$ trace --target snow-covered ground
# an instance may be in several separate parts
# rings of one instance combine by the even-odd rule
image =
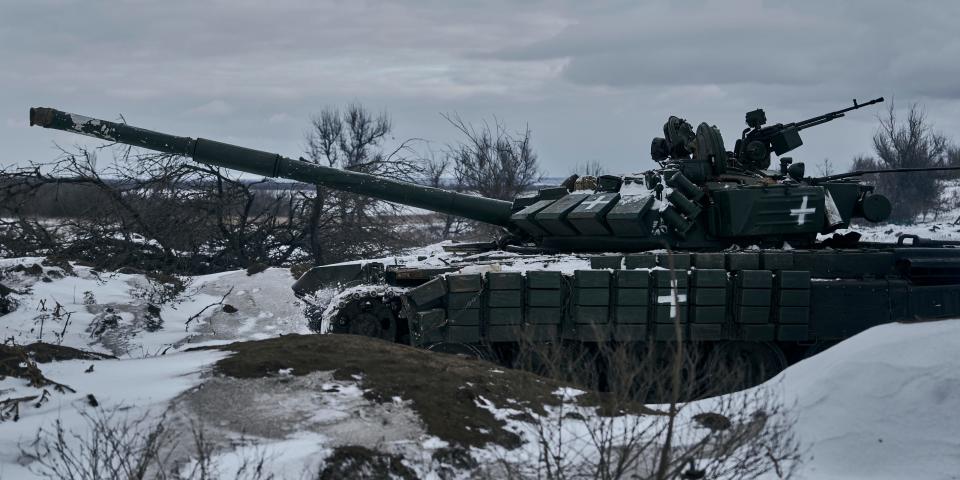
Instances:
[[[796,427],[801,440],[810,448],[810,459],[803,468],[804,478],[842,478],[847,479],[960,478],[960,355],[960,319],[922,323],[881,325],[866,331],[789,368],[771,382],[781,384],[786,399],[797,402],[792,409],[798,416]]]
[[[48,387],[48,402],[21,404],[19,419],[0,422],[0,479],[37,478],[36,469],[23,454],[41,427],[49,429],[58,418],[66,430],[81,433],[88,424],[83,415],[98,411],[122,411],[126,415],[165,415],[187,435],[186,421],[199,416],[210,421],[210,436],[217,441],[229,437],[234,448],[218,453],[217,462],[228,473],[253,449],[264,455],[281,478],[311,478],[334,447],[347,444],[390,445],[419,476],[436,476],[428,457],[446,444],[428,434],[406,400],[398,397],[390,404],[364,398],[362,381],[337,379],[325,371],[294,377],[279,369],[275,377],[244,381],[210,375],[211,365],[229,354],[218,350],[187,351],[193,347],[269,338],[292,333],[309,333],[299,303],[289,290],[293,279],[286,269],[269,269],[253,276],[237,271],[188,279],[182,298],[151,308],[159,287],[138,274],[105,273],[74,265],[71,273],[58,266],[42,265],[43,258],[0,259],[5,285],[19,291],[11,295],[19,304],[16,310],[0,318],[0,335],[21,345],[41,341],[115,355],[117,359],[60,361],[40,365],[45,376],[76,391],[59,393]],[[806,451],[799,478],[960,478],[960,340],[960,319],[925,323],[880,325],[790,368],[763,387],[779,393],[796,421],[795,430]],[[960,239],[959,228],[946,223],[931,231],[932,224],[909,228],[885,227],[865,232],[867,239],[888,240],[900,231],[940,239]],[[0,379],[0,400],[42,393],[21,378]],[[583,268],[585,261],[573,256],[563,261],[570,269]],[[503,453],[492,449],[475,455],[493,462]],[[435,247],[411,254],[428,264]]]

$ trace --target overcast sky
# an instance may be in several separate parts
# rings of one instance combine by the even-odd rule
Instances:
[[[921,103],[937,129],[960,142],[960,1],[843,1],[677,0],[649,2],[437,1],[94,1],[0,0],[0,162],[7,164],[50,160],[56,153],[52,143],[74,144],[77,136],[27,126],[30,106],[47,106],[106,119],[125,117],[130,124],[165,132],[223,140],[295,157],[301,155],[310,115],[326,106],[355,101],[392,115],[397,139],[421,136],[439,150],[458,136],[439,114],[456,112],[469,122],[497,117],[511,129],[529,125],[544,169],[554,176],[566,175],[576,163],[596,160],[605,163],[611,173],[650,169],[649,144],[670,114],[720,126],[729,150],[743,126],[743,112],[763,106],[771,123],[797,120],[847,106],[853,98],[895,97],[897,107]],[[857,154],[867,154],[881,108],[870,107],[804,133],[805,146],[791,153],[796,160],[815,164],[827,157],[844,166]]]

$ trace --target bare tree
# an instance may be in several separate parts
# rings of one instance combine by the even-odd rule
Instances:
[[[467,123],[458,116],[444,115],[446,119],[467,138],[464,142],[449,149],[457,175],[461,178],[464,189],[486,197],[511,200],[518,194],[527,190],[542,178],[539,168],[536,154],[533,150],[531,142],[531,131],[527,127],[522,133],[514,134],[509,132],[503,124],[496,120],[492,124],[485,122],[479,127]]]
[[[228,467],[216,456],[225,450],[207,438],[205,426],[197,419],[189,418],[189,432],[179,432],[164,415],[152,416],[149,412],[139,416],[129,415],[125,406],[106,410],[98,407],[90,411],[79,411],[85,422],[84,429],[77,431],[67,429],[58,418],[51,426],[40,427],[34,440],[21,450],[21,458],[37,476],[54,480],[94,480],[103,479],[146,480],[216,480],[222,478],[253,480],[269,480],[276,477],[271,471],[270,459],[263,450],[240,454],[233,466]],[[182,441],[189,436],[191,441]]]
[[[828,158],[824,158],[822,162],[817,165],[818,170],[818,174],[823,177],[832,175],[836,172],[832,161]]]
[[[581,163],[577,163],[570,171],[570,174],[576,174],[582,176],[589,176],[598,177],[607,174],[608,172],[607,168],[598,160],[592,160]]]
[[[303,229],[298,226],[300,205],[290,191],[257,188],[263,182],[252,182],[215,167],[196,164],[171,155],[144,154],[127,147],[107,146],[95,149],[63,149],[55,161],[0,172],[0,214],[4,219],[0,229],[0,249],[13,254],[52,254],[90,262],[103,268],[131,267],[146,270],[200,273],[247,266],[253,263],[282,264],[296,259]],[[98,164],[98,155],[104,152],[113,153],[112,161]]]
[[[945,136],[933,131],[932,126],[918,105],[910,105],[905,121],[897,117],[892,103],[884,116],[880,117],[880,126],[873,139],[876,157],[859,157],[854,160],[853,170],[928,167],[942,166],[947,162],[948,142]],[[944,188],[940,180],[945,176],[935,173],[919,173],[875,175],[867,179],[876,185],[878,191],[889,197],[895,207],[890,221],[912,223],[921,215],[936,213],[941,206],[941,198]]]
[[[455,191],[461,191],[465,188],[462,173],[454,167],[452,157],[445,155],[439,155],[435,152],[431,151],[426,154],[423,164],[424,183],[431,187],[448,189]],[[432,237],[438,240],[446,240],[464,235],[470,228],[470,223],[461,217],[447,214],[437,214],[440,220],[439,228],[434,229]]]
[[[333,108],[325,108],[312,119],[312,127],[306,136],[308,161],[326,166],[402,180],[414,180],[420,173],[420,165],[404,155],[411,152],[410,144],[417,139],[406,140],[390,152],[384,148],[393,125],[386,113],[374,114],[359,104],[350,104],[343,111]],[[360,195],[341,192],[317,185],[313,194],[304,193],[304,200],[310,206],[305,227],[308,248],[315,263],[326,263],[356,258],[395,249],[405,244],[390,218],[402,212],[401,207]]]
[[[531,341],[523,337],[518,366],[582,387],[557,391],[560,401],[553,407],[513,414],[529,423],[531,442],[537,445],[536,457],[505,453],[498,464],[486,472],[492,477],[565,479],[575,478],[664,480],[678,478],[740,479],[761,477],[790,478],[802,460],[802,449],[793,431],[794,420],[774,388],[764,386],[727,395],[715,396],[744,381],[742,371],[750,369],[742,360],[701,355],[702,346],[681,342],[641,345],[598,343],[582,348]]]

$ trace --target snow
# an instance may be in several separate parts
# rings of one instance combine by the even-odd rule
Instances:
[[[81,412],[94,412],[86,396],[92,393],[104,411],[123,409],[132,417],[147,413],[159,414],[166,410],[168,403],[180,393],[200,383],[200,373],[204,367],[227,355],[223,351],[207,351],[182,353],[138,359],[134,358],[96,361],[77,360],[49,363],[41,366],[45,376],[76,389],[75,393],[54,393],[50,387],[51,400],[37,408],[27,403],[21,407],[19,420],[0,423],[0,479],[34,478],[30,471],[18,462],[20,450],[33,440],[41,427],[48,427],[56,419],[60,419],[67,431],[81,432],[88,426]],[[20,379],[8,377],[0,382],[0,398],[12,398],[40,393]],[[94,368],[93,372],[85,373],[92,363]]]
[[[50,393],[50,400],[38,408],[24,404],[19,422],[0,422],[0,479],[35,478],[20,462],[20,449],[42,428],[59,418],[68,430],[80,431],[86,427],[81,413],[93,411],[86,396],[93,393],[103,410],[128,407],[130,414],[174,411],[204,415],[212,421],[217,436],[247,439],[216,455],[218,465],[227,473],[255,452],[265,456],[276,473],[296,478],[315,469],[337,445],[362,444],[402,454],[421,477],[431,477],[429,453],[447,444],[424,433],[415,412],[401,399],[383,404],[364,399],[362,378],[335,382],[327,371],[296,378],[279,370],[274,378],[241,381],[208,376],[210,365],[227,354],[216,351],[184,351],[191,347],[308,332],[300,303],[289,290],[293,280],[286,269],[270,269],[254,276],[238,271],[190,278],[184,300],[160,305],[161,327],[155,331],[145,329],[144,275],[102,273],[74,264],[75,275],[66,275],[57,267],[43,266],[48,282],[26,273],[9,274],[3,282],[16,290],[20,308],[0,319],[0,335],[22,344],[39,340],[117,355],[117,360],[73,360],[40,365],[45,376],[74,388],[76,393]],[[796,417],[795,431],[807,453],[798,478],[876,479],[915,478],[957,478],[960,463],[960,320],[877,326],[793,366],[763,386],[781,393],[789,414]],[[588,267],[587,259],[577,256],[520,256],[504,253],[485,267],[518,272],[547,267],[570,271]],[[926,237],[960,240],[960,226],[927,223],[913,226],[879,226],[864,230],[866,240],[892,241],[898,233],[916,233]],[[527,445],[512,453],[490,449],[473,452],[478,459],[492,461],[536,455],[536,445]],[[445,254],[439,245],[412,252],[396,260],[441,265]],[[9,377],[0,382],[0,399],[40,393],[21,380]],[[108,306],[122,317],[113,333],[96,336],[92,332]],[[511,409],[498,409],[478,399],[519,433],[531,428],[522,421],[510,419]],[[554,393],[565,401],[563,409],[550,411],[548,415],[569,413],[580,390],[560,389]],[[0,268],[39,264],[43,258],[0,259]],[[575,439],[586,426],[575,418],[563,421]],[[69,315],[69,323],[51,316],[57,302]],[[717,398],[690,405],[690,411],[707,410]],[[231,314],[214,305],[222,300],[239,310]],[[575,411],[590,420],[592,411],[583,409]],[[637,417],[619,419],[626,424],[639,421]],[[38,319],[46,314],[42,336]],[[584,447],[572,441],[569,448]]]
[[[797,415],[796,429],[803,444],[809,446],[812,458],[804,465],[802,478],[886,479],[921,478],[956,478],[960,473],[960,374],[960,319],[924,323],[890,324],[874,327],[786,370],[770,382],[782,386],[787,404]]]
[[[0,324],[0,337],[13,339],[19,344],[42,341],[126,357],[142,357],[189,347],[233,341],[267,338],[287,333],[309,333],[300,305],[290,289],[293,279],[286,269],[272,268],[251,277],[241,270],[189,278],[182,298],[159,305],[160,329],[147,328],[151,284],[143,275],[98,272],[88,267],[74,266],[75,275],[66,275],[61,268],[44,266],[44,275],[50,282],[28,274],[9,273],[3,284],[27,294],[15,295],[20,305],[17,310],[5,316]],[[0,268],[9,268],[15,265],[40,265],[42,258],[0,259]],[[120,316],[117,327],[108,329],[101,335],[95,335],[96,326],[112,313]],[[238,309],[238,313],[230,314],[213,305],[222,300]],[[63,308],[59,320],[54,314],[57,303]]]

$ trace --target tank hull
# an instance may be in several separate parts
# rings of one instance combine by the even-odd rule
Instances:
[[[923,321],[960,316],[960,248],[913,248],[892,246],[857,250],[777,250],[711,253],[649,253],[584,257],[590,267],[567,272],[550,266],[513,272],[509,262],[485,273],[463,273],[478,270],[478,265],[461,265],[435,269],[413,267],[404,269],[401,276],[377,269],[375,264],[356,268],[351,277],[355,283],[376,282],[402,287],[401,293],[371,297],[368,301],[393,303],[389,323],[392,340],[424,348],[486,353],[492,356],[526,342],[592,344],[602,342],[652,344],[691,342],[709,350],[722,345],[761,346],[774,352],[775,371],[871,327],[885,323]],[[350,309],[341,309],[338,319],[329,319],[330,331],[351,331]]]

